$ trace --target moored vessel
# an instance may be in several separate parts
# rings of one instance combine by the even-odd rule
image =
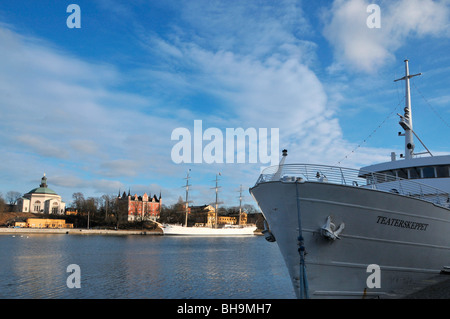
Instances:
[[[227,237],[240,236],[254,236],[257,229],[256,225],[241,225],[241,217],[242,211],[240,202],[239,216],[237,225],[218,225],[218,178],[216,175],[216,182],[215,191],[216,197],[214,213],[214,219],[213,217],[214,224],[210,226],[188,226],[189,204],[188,196],[189,192],[189,172],[187,173],[185,189],[186,187],[185,214],[185,225],[163,224],[159,224],[162,230],[164,235],[191,236],[223,236]],[[242,193],[240,197],[242,199]]]
[[[227,226],[218,228],[208,227],[197,227],[193,226],[191,227],[180,225],[163,224],[162,227],[164,235],[192,236],[225,236],[229,237],[238,236],[253,236],[256,230],[256,226]]]
[[[442,273],[450,266],[450,155],[435,156],[427,149],[427,157],[417,157],[422,154],[414,153],[414,135],[420,141],[412,126],[409,79],[420,74],[409,75],[408,60],[405,60],[405,76],[399,80],[406,81],[405,108],[404,115],[400,115],[400,124],[404,131],[401,135],[405,137],[405,153],[398,161],[393,153],[390,162],[364,167],[358,170],[334,166],[301,164],[285,164],[287,151],[283,151],[283,156],[280,164],[264,170],[250,191],[268,222],[271,241],[276,241],[286,263],[297,297],[302,298],[357,298],[366,297],[399,298]]]

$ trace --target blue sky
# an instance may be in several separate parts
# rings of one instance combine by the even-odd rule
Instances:
[[[403,153],[403,140],[396,134],[400,130],[397,113],[403,113],[404,83],[392,81],[404,75],[404,58],[409,58],[411,73],[424,73],[412,80],[413,123],[415,130],[434,154],[448,154],[450,130],[450,54],[450,1],[424,0],[373,1],[358,0],[310,1],[211,1],[201,0],[127,1],[123,0],[57,1],[0,1],[0,139],[1,143],[0,192],[4,195],[11,190],[25,193],[36,186],[45,171],[50,186],[70,205],[73,192],[82,192],[86,197],[123,192],[161,194],[167,205],[175,202],[183,193],[184,178],[187,170],[191,169],[192,198],[194,206],[214,202],[213,180],[220,171],[221,199],[228,206],[239,205],[238,190],[241,183],[245,190],[254,184],[264,163],[174,163],[170,153],[177,142],[170,138],[175,128],[185,128],[194,134],[194,120],[202,120],[203,129],[216,128],[225,134],[227,128],[279,128],[279,149],[289,149],[289,162],[313,163],[357,167],[389,160],[391,151]],[[67,28],[66,21],[70,14],[65,11],[71,2],[80,5],[81,28]],[[367,28],[367,6],[372,3],[380,7],[381,28]],[[255,204],[246,190],[244,202]]]

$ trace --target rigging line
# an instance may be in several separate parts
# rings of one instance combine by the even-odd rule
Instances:
[[[445,125],[450,128],[450,124],[444,119],[424,96],[420,90],[415,84],[416,83],[412,82],[414,87],[420,95],[424,100],[435,114],[436,116],[440,118]]]
[[[365,143],[367,142],[367,140],[371,138],[374,133],[376,133],[376,132],[396,111],[403,102],[404,101],[404,97],[391,112],[365,139],[360,143],[349,153],[343,158],[335,164],[335,166],[339,166],[341,163],[341,162],[345,160],[359,148]]]
[[[401,100],[399,90],[399,84],[398,82],[394,82],[397,83],[396,88],[397,96],[399,101]],[[397,79],[397,77],[394,73],[394,78]]]

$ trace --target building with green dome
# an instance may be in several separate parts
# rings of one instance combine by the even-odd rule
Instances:
[[[27,193],[22,196],[18,201],[18,205],[19,211],[24,212],[38,213],[53,214],[64,214],[65,210],[65,203],[61,200],[61,196],[60,196],[54,191],[47,186],[47,179],[45,173],[41,180],[41,183],[39,187],[33,189]]]

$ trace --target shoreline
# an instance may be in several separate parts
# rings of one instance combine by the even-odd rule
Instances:
[[[44,228],[14,228],[0,227],[0,235],[5,234],[57,234],[80,235],[150,235],[154,235],[158,236],[163,234],[161,230],[119,230],[97,229],[75,228],[77,229],[67,228],[52,229]]]
[[[68,228],[14,228],[0,227],[0,235],[11,234],[58,234],[81,235],[142,235],[161,236],[165,235],[161,229],[155,230],[119,230],[97,229],[75,228],[76,229]],[[261,236],[263,235],[260,231],[255,231],[254,236]]]

